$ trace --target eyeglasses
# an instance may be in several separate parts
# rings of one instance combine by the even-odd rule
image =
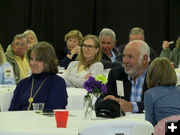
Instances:
[[[23,43],[20,43],[16,42],[18,43],[14,43],[15,48],[26,48],[28,46]]]
[[[83,49],[87,48],[88,49],[97,48],[95,46],[83,44],[82,47]]]

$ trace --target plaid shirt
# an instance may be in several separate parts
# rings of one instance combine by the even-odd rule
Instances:
[[[130,102],[131,102],[133,106],[133,111],[131,112],[139,112],[139,110],[138,106],[136,102],[140,102],[142,100],[141,98],[143,90],[143,86],[145,79],[146,71],[147,73],[147,67],[146,70],[137,78],[136,79],[136,83],[134,83],[134,82],[130,77],[128,74],[128,80],[130,80],[132,85],[131,89]]]

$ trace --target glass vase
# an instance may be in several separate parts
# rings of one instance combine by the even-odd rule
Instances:
[[[93,119],[92,118],[93,105],[92,104],[92,95],[88,94],[90,95],[86,95],[84,98],[84,119],[89,120]]]

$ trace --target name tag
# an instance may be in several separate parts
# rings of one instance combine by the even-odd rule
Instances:
[[[12,66],[5,66],[4,69],[4,77],[7,78],[13,78],[13,70]]]
[[[124,90],[123,85],[123,81],[116,80],[117,88],[117,92],[118,96],[124,97]]]

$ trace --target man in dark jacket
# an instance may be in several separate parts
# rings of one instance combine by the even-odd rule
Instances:
[[[112,30],[108,28],[103,28],[105,29],[102,29],[99,35],[100,44],[102,48],[102,58],[101,62],[103,63],[104,67],[104,69],[106,69],[114,67],[121,65],[121,55],[117,48],[115,47],[116,43],[116,36],[113,30]]]
[[[148,46],[144,41],[140,40],[135,40],[130,42],[126,45],[126,46],[123,53],[122,66],[112,68],[108,76],[108,80],[107,87],[108,91],[106,95],[102,96],[98,99],[97,103],[101,101],[102,98],[102,100],[111,99],[117,101],[121,106],[122,110],[125,112],[142,112],[144,108],[143,98],[144,94],[144,93],[147,89],[147,85],[145,80],[148,67],[150,59],[149,57],[150,51]],[[123,87],[119,88],[118,86],[119,82],[122,82]]]

